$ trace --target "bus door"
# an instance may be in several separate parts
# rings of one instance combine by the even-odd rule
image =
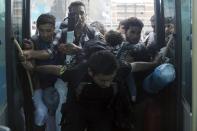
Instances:
[[[6,69],[5,62],[6,64],[5,53],[5,0],[0,0],[0,125],[4,125],[5,123],[5,111],[7,107],[7,98],[6,81]]]
[[[191,131],[192,129],[192,117],[193,113],[192,108],[192,71],[192,43],[192,33],[191,28],[192,30],[192,26],[191,9],[192,11],[191,4],[191,0],[179,0],[181,1],[176,1],[176,19],[177,25],[176,27],[177,31],[176,38],[177,42],[176,46],[177,52],[177,65],[178,73],[177,71],[178,81],[179,97],[178,104],[178,108],[179,110],[178,115],[179,125],[178,123],[179,131]]]

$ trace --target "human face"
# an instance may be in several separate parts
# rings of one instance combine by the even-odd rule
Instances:
[[[109,75],[99,74],[97,74],[93,75],[90,71],[89,73],[92,78],[97,85],[102,88],[106,88],[110,87],[114,78],[116,74],[116,71],[113,71],[115,72]]]
[[[86,16],[85,7],[83,6],[73,6],[69,11],[69,15],[71,15],[71,17],[74,17],[75,23],[75,27],[83,27],[85,24]]]
[[[141,28],[136,26],[130,26],[128,30],[126,32],[126,39],[129,43],[133,44],[137,44],[139,42],[141,35]]]
[[[165,24],[165,34],[168,35],[175,33],[174,32],[174,25],[172,24]]]
[[[38,25],[40,26],[38,28],[39,36],[43,41],[47,42],[51,42],[53,39],[54,32],[55,28],[54,25],[50,24],[47,23],[47,24]]]

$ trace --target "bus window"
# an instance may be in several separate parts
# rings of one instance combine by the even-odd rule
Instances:
[[[85,4],[86,8],[87,18],[86,22],[89,24],[95,21],[98,21],[105,25],[108,31],[110,29],[115,29],[117,28],[120,21],[127,18],[132,17],[136,17],[142,20],[144,24],[144,27],[142,33],[148,32],[152,31],[150,20],[151,17],[154,13],[154,0],[145,0],[141,1],[135,0],[105,0],[107,1],[99,0],[80,0]],[[75,1],[77,0],[50,0],[52,1],[44,0],[41,1],[37,0],[32,0],[31,3],[31,35],[34,35],[36,31],[36,21],[39,15],[43,13],[49,13],[53,14],[56,18],[56,27],[58,28],[63,19],[67,16],[68,12],[68,6],[69,6],[71,2]],[[99,6],[94,6],[97,5]]]
[[[16,39],[21,43],[22,41],[22,22],[23,16],[22,18],[23,12],[22,14],[23,8],[23,0],[13,0],[13,5],[12,12],[13,10],[12,19],[12,27],[13,33]]]
[[[191,2],[192,1],[188,0],[181,3],[181,25],[182,33],[181,31],[182,39],[180,44],[182,51],[182,85],[182,94],[183,96],[191,106],[192,98],[192,93],[191,84],[192,76],[191,78],[192,70],[191,72],[192,67],[191,66],[192,52],[191,41],[192,43],[191,36]]]
[[[5,61],[6,63],[5,56],[5,0],[0,0],[0,114],[0,118],[4,118],[2,117],[1,117],[3,114],[5,110],[4,110],[6,106],[7,102],[7,98],[6,91],[7,93],[6,86],[6,70]],[[0,122],[4,120],[2,119],[0,119]],[[5,123],[0,123],[0,124],[4,124]]]

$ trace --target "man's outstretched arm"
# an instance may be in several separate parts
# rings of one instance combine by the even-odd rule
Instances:
[[[34,69],[34,71],[48,74],[52,74],[55,75],[60,76],[65,72],[66,68],[65,66],[59,65],[44,65],[40,66],[36,66]]]

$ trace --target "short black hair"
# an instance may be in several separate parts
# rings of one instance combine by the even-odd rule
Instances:
[[[111,30],[109,31],[105,34],[105,39],[108,44],[113,47],[118,45],[122,44],[122,43],[124,39],[121,33],[117,31]]]
[[[174,19],[171,17],[166,17],[165,20],[165,24],[174,24]]]
[[[128,19],[124,19],[120,21],[118,26],[117,29],[118,30],[119,30],[121,25],[123,25],[124,26],[127,20]]]
[[[98,21],[95,21],[91,23],[90,26],[96,28],[100,33],[104,35],[106,33],[106,29],[103,23],[102,23]]]
[[[85,9],[85,4],[83,2],[79,1],[75,1],[71,3],[68,8],[69,10],[70,11],[72,7],[77,6],[83,6]]]
[[[89,58],[88,62],[88,66],[94,75],[101,74],[106,75],[110,75],[114,73],[118,68],[118,63],[116,58],[111,52],[103,50],[104,51],[99,51],[95,53]]]
[[[105,50],[111,51],[109,50],[111,49],[104,41],[98,40],[96,40],[92,39],[94,40],[89,40],[84,43],[83,50],[85,54],[86,58],[88,58],[93,54],[98,51]]]
[[[131,17],[129,18],[125,21],[123,25],[124,25],[125,32],[126,31],[130,28],[128,27],[134,26],[139,27],[141,30],[144,26],[143,22],[139,19],[135,17]]]
[[[47,24],[53,24],[51,25],[55,26],[55,20],[56,20],[55,16],[52,16],[54,15],[47,13],[43,13],[45,14],[42,14],[38,17],[36,25],[38,28],[40,25]]]

